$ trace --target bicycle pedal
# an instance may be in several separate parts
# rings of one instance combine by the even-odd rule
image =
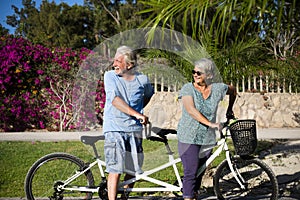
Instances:
[[[205,188],[201,188],[197,191],[197,195],[206,194],[207,193],[207,189]]]

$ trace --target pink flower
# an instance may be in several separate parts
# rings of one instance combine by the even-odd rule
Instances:
[[[40,84],[40,80],[41,79],[37,78],[35,80],[35,85],[39,85]]]
[[[40,69],[38,69],[37,71],[37,75],[38,74],[40,75],[44,73],[44,71]]]
[[[45,127],[43,121],[39,121],[40,128],[44,129]]]

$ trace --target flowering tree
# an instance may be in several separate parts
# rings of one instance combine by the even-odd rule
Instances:
[[[54,50],[38,45],[33,44],[22,38],[15,38],[11,36],[1,37],[0,52],[0,112],[0,129],[7,131],[23,131],[27,129],[42,129],[59,130],[61,131],[76,128],[75,120],[77,113],[73,113],[72,94],[75,78],[81,62],[86,58],[90,51],[84,48],[79,51],[65,48],[55,48]],[[89,114],[100,116],[103,110],[105,94],[97,94],[95,98],[94,112]],[[90,91],[94,93],[104,92],[100,82],[97,91]]]
[[[95,51],[89,53],[89,55],[81,64],[76,77],[76,80],[74,84],[72,97],[73,99],[73,113],[75,114],[76,128],[79,130],[88,130],[96,128],[100,124],[102,124],[102,118],[103,110],[105,102],[105,94],[103,80],[103,74],[109,64],[109,60],[105,59],[96,49]]]
[[[87,56],[91,51],[87,49],[83,48],[79,51],[76,51],[69,48],[58,48],[53,51],[53,61],[47,70],[49,86],[44,92],[43,95],[51,102],[49,107],[51,118],[51,128],[55,130],[63,131],[76,128],[76,124],[75,120],[77,119],[78,112],[74,112],[72,100],[72,96],[76,77],[81,63]],[[93,114],[96,115],[94,106],[94,110]]]
[[[44,70],[47,64],[51,61],[52,55],[48,48],[46,48],[40,45],[34,45],[22,38],[14,38],[8,35],[5,37],[1,37],[0,52],[0,89],[1,93],[0,102],[0,127],[6,131],[22,131],[28,128],[45,128],[46,122],[46,111],[45,109],[48,103],[45,99],[42,98],[40,92],[45,83],[42,78],[44,74]]]

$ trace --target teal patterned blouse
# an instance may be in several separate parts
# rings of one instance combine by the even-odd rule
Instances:
[[[193,98],[196,109],[206,117],[210,122],[215,122],[218,105],[220,101],[224,98],[228,89],[228,85],[221,83],[213,83],[211,86],[211,92],[208,98],[204,99],[202,95],[199,91],[195,89],[192,83],[186,83],[182,88],[179,93],[179,98],[186,96],[192,96]],[[177,132],[177,136],[179,141],[183,143],[202,145],[213,145],[216,143],[216,139],[215,130],[207,127],[191,117],[184,107],[182,107],[182,116],[179,122]]]

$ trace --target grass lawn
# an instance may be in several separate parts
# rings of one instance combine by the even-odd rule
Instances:
[[[64,152],[72,154],[80,158],[86,162],[89,162],[93,160],[93,156],[92,149],[78,141],[48,142],[37,142],[0,142],[0,185],[0,197],[25,197],[24,188],[24,183],[27,172],[34,162],[41,157],[49,153],[58,152]],[[163,163],[168,161],[168,157],[164,146],[162,143],[144,140],[143,146],[144,148],[145,159],[143,169],[148,170]],[[169,181],[173,184],[176,180],[175,176],[171,168],[170,169],[159,172],[153,175],[153,177],[165,181]],[[169,145],[170,143],[171,148],[175,153],[175,157],[178,157],[177,150],[177,140],[170,140]],[[100,154],[103,156],[103,141],[97,142],[97,148]],[[259,149],[263,148],[265,149],[272,144],[265,142],[259,142]],[[99,174],[93,171],[94,178],[96,184],[99,183]],[[222,160],[224,159],[224,155],[221,155],[213,164],[214,167]],[[182,167],[180,163],[178,167],[182,175]],[[142,185],[147,183],[140,182],[136,186]]]

